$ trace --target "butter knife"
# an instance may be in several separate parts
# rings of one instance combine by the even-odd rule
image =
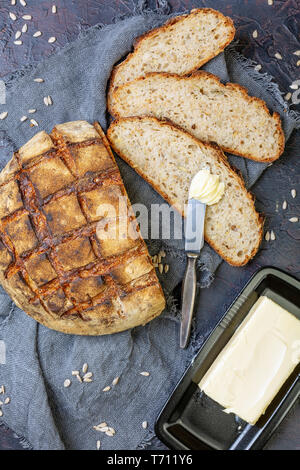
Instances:
[[[187,212],[187,216],[185,220],[185,249],[187,256],[187,265],[183,281],[182,288],[181,329],[180,327],[180,348],[186,348],[188,344],[189,340],[194,307],[196,292],[196,262],[204,243],[204,222],[205,218],[206,204],[201,203],[199,200],[193,198],[188,200]]]

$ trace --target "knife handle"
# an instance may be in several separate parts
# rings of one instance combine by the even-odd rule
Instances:
[[[190,335],[191,325],[194,307],[195,298],[196,292],[196,261],[199,255],[195,253],[187,253],[187,265],[183,281],[182,290],[182,311],[180,334],[180,348],[184,349],[187,347]]]

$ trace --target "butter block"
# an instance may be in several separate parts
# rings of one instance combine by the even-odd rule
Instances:
[[[234,414],[253,425],[265,411],[284,383],[300,361],[300,320],[276,303],[267,297],[261,296],[253,306],[247,316],[199,383],[199,387],[211,398],[225,408],[225,412]]]

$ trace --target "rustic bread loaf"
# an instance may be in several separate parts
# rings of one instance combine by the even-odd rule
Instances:
[[[164,25],[147,33],[138,39],[135,45],[134,53],[130,54],[125,60],[115,67],[112,73],[108,98],[108,106],[110,110],[113,105],[113,92],[115,88],[129,81],[142,76],[149,72],[169,72],[184,75],[197,69],[221,52],[234,38],[235,30],[231,19],[212,9],[204,8],[202,9],[194,9],[190,14],[178,16],[170,20]]]
[[[257,252],[262,236],[262,220],[255,209],[253,199],[245,188],[243,181],[237,173],[231,169],[223,152],[215,146],[203,143],[184,131],[168,123],[149,117],[120,118],[111,124],[107,134],[114,150],[146,180],[172,205],[184,216],[184,205],[188,199],[189,186],[193,176],[200,170],[205,169],[220,177],[220,181],[225,184],[225,194],[217,204],[207,207],[205,225],[205,239],[228,263],[238,266],[246,264]]]
[[[215,142],[225,151],[251,159],[263,162],[270,162],[277,159],[282,154],[284,147],[284,136],[279,115],[275,112],[271,114],[262,100],[248,95],[247,90],[239,85],[230,83],[223,85],[217,77],[204,71],[200,71],[187,77],[162,73],[153,73],[122,86],[115,91],[115,104],[113,108],[113,114],[118,117],[150,115],[162,119],[168,119],[204,142]]]
[[[118,169],[106,138],[98,124],[93,126],[84,121],[76,121],[57,125],[50,135],[43,131],[38,133],[16,153],[0,175],[0,281],[17,305],[39,322],[50,328],[67,333],[83,335],[99,335],[118,332],[147,322],[161,313],[165,305],[164,297],[145,244],[141,237]],[[118,213],[119,197],[121,197],[130,214]],[[115,209],[115,214],[102,211],[108,204]],[[104,237],[98,235],[113,229],[117,229],[110,236]]]

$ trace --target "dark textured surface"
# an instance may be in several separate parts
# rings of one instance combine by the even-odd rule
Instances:
[[[300,178],[300,132],[293,134],[289,144],[294,149],[293,157],[283,158],[272,165],[255,186],[253,190],[256,196],[258,209],[266,215],[266,229],[275,230],[276,240],[268,243],[264,241],[260,252],[250,264],[243,268],[233,268],[224,263],[218,271],[214,283],[210,288],[201,291],[200,301],[203,313],[197,320],[205,337],[209,333],[208,318],[218,320],[254,272],[262,266],[275,265],[300,279],[300,252],[299,247],[300,233],[299,224],[292,224],[287,220],[294,215],[299,216]],[[137,9],[138,5],[148,2],[129,0],[88,0],[77,2],[70,0],[27,0],[27,8],[20,6],[12,7],[9,0],[0,0],[0,76],[13,72],[23,66],[41,61],[68,42],[74,40],[83,29],[100,22],[106,24],[111,22],[120,15],[127,15]],[[293,81],[299,79],[300,68],[296,64],[300,58],[292,53],[300,48],[299,26],[300,22],[300,0],[275,0],[273,5],[269,6],[267,0],[214,0],[208,1],[170,0],[171,12],[203,6],[216,8],[231,16],[234,20],[240,42],[239,48],[243,54],[255,60],[262,65],[262,71],[270,72],[284,94],[292,90],[288,87]],[[300,449],[300,405],[296,405],[281,425],[266,447],[268,449]],[[11,431],[0,427],[0,449],[17,449],[21,447]],[[15,32],[21,28],[24,22],[20,17],[24,14],[31,14],[33,19],[28,22],[28,33],[22,35],[23,45],[17,46],[13,44]],[[8,16],[9,11],[15,12],[20,19],[14,22]],[[40,29],[44,34],[39,38],[33,38],[32,33]],[[51,6],[54,2],[57,6],[57,14],[51,14]],[[57,40],[54,44],[48,44],[49,36],[56,36]],[[297,196],[294,200],[290,192],[292,188],[298,189]],[[282,202],[286,199],[288,203],[288,210],[282,211]],[[282,61],[273,57],[276,51],[282,55]],[[258,30],[258,36],[255,40],[252,35],[254,30]],[[150,0],[147,5],[153,6],[157,2]]]

